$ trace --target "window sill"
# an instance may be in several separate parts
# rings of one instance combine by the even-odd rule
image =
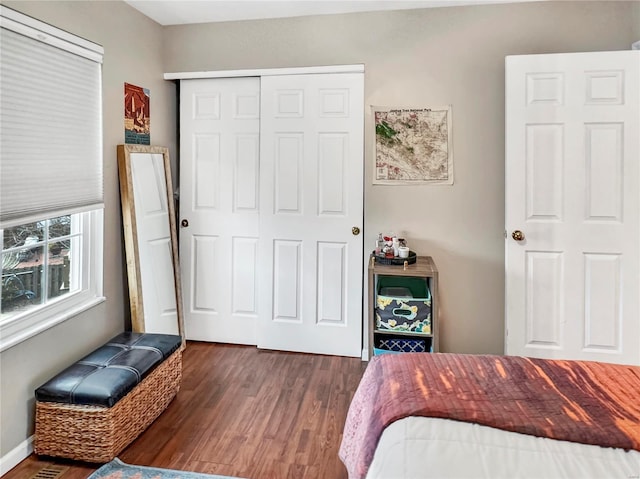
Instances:
[[[62,311],[55,311],[45,308],[37,313],[23,318],[18,318],[14,321],[8,321],[4,324],[0,324],[0,353],[44,331],[100,304],[107,299],[103,296],[97,296],[92,298],[67,306],[67,301],[60,303],[65,306]],[[38,319],[43,314],[52,315],[43,319]]]

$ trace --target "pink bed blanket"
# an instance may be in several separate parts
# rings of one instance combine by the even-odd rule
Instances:
[[[347,469],[350,479],[360,479],[365,477],[383,430],[394,421],[411,416],[423,416],[471,422],[505,430],[543,437],[606,447],[640,450],[640,367],[582,361],[548,360],[509,356],[409,353],[394,355],[383,355],[372,358],[350,405],[339,454]]]

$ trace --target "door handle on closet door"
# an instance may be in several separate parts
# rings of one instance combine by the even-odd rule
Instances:
[[[516,230],[512,232],[512,238],[516,241],[523,241],[525,238],[525,236],[523,232],[519,230]]]

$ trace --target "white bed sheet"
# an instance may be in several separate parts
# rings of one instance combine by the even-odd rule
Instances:
[[[443,419],[420,417],[410,417],[395,422],[385,429],[378,445],[374,458],[367,475],[367,479],[424,479],[428,478],[529,479],[640,479],[640,452],[594,446],[536,437],[475,424]]]

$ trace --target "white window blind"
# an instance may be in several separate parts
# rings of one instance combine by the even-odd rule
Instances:
[[[101,77],[102,47],[0,5],[0,229],[39,219],[103,207],[103,196]]]

